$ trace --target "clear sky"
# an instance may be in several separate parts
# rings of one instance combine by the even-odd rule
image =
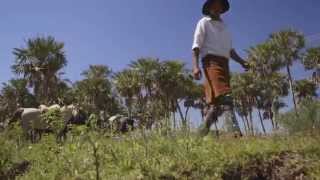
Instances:
[[[194,28],[201,15],[201,7],[204,0],[101,0],[1,0],[0,5],[0,83],[12,77],[10,66],[13,62],[12,48],[23,46],[25,39],[39,35],[53,35],[57,40],[65,42],[67,55],[69,63],[65,71],[72,81],[80,78],[80,72],[92,64],[105,64],[109,66],[115,71],[122,69],[132,60],[147,56],[159,58],[163,60],[178,59],[190,64],[190,50]],[[241,54],[245,56],[244,50],[266,39],[271,32],[291,27],[301,31],[307,35],[320,34],[320,0],[314,0],[262,0],[231,0],[231,11],[224,17],[229,26],[233,36],[234,45]],[[232,63],[233,70],[238,71],[239,67]]]
[[[201,8],[204,0],[71,0],[1,0],[0,5],[0,83],[13,77],[10,67],[14,60],[12,53],[13,48],[23,46],[25,39],[39,35],[53,35],[57,40],[65,42],[67,56],[69,63],[65,70],[67,77],[74,81],[80,79],[80,72],[87,68],[89,64],[106,64],[115,71],[122,69],[131,61],[141,57],[155,57],[164,60],[180,60],[186,62],[190,68],[192,38],[196,23],[201,17]],[[234,47],[245,57],[245,50],[266,39],[271,32],[287,28],[294,28],[320,41],[320,0],[230,0],[231,10],[224,17],[233,35]],[[301,77],[304,73],[301,67],[294,68],[296,77]],[[239,66],[232,63],[232,71],[240,71]]]

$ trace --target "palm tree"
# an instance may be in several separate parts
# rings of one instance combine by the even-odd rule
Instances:
[[[277,56],[279,53],[279,49],[270,42],[265,42],[263,43],[258,45],[254,47],[251,47],[248,51],[248,57],[251,69],[250,70],[260,76],[264,78],[273,73],[279,71],[282,67],[282,62],[278,61]]]
[[[294,89],[297,95],[298,99],[298,103],[302,102],[303,99],[314,99],[312,98],[317,97],[317,92],[316,94],[317,88],[317,87],[315,83],[309,80],[298,80],[300,81],[296,81],[294,85]]]
[[[311,48],[307,50],[305,55],[303,59],[303,63],[306,69],[309,70],[313,70],[313,78],[312,78],[315,83],[319,85],[320,83],[320,47],[316,48]]]
[[[272,103],[272,116],[274,124],[272,125],[274,125],[274,129],[279,129],[279,125],[278,120],[280,112],[281,109],[285,107],[287,107],[286,103],[279,99],[280,98],[275,98],[273,102]]]
[[[248,132],[250,132],[253,136],[254,134],[253,111],[253,109],[255,105],[255,100],[253,92],[254,88],[255,88],[253,82],[254,82],[253,77],[250,73],[244,73],[240,74],[234,74],[232,75],[231,84],[233,91],[232,91],[234,99],[235,99],[235,104],[237,113],[245,119],[244,125],[247,125]]]
[[[117,113],[118,109],[117,102],[112,93],[112,86],[110,78],[111,78],[111,70],[107,66],[101,65],[90,65],[89,69],[84,71],[81,75],[84,76],[84,79],[75,83],[75,91],[77,102],[85,109],[90,113],[99,114],[100,111],[105,111],[108,113]]]
[[[1,105],[4,110],[6,110],[7,114],[6,116],[10,116],[15,112],[17,108],[22,107],[28,108],[29,107],[35,107],[38,105],[36,101],[34,96],[30,93],[27,87],[27,81],[23,79],[12,79],[7,83],[3,83],[3,87],[1,90],[2,97],[2,101]]]
[[[86,78],[84,79],[99,80],[104,79],[108,79],[110,76],[112,72],[107,66],[103,65],[90,65],[88,70],[86,70],[84,71],[80,74]]]
[[[176,127],[175,114],[178,110],[183,125],[186,125],[186,117],[189,111],[190,107],[184,112],[182,111],[181,104],[184,100],[193,95],[191,91],[194,87],[194,83],[191,77],[189,76],[184,64],[179,61],[168,61],[160,62],[159,60],[150,58],[142,58],[134,61],[130,64],[130,68],[123,71],[115,75],[115,84],[118,91],[125,99],[129,114],[130,114],[134,111],[133,104],[137,105],[134,113],[139,114],[141,121],[141,125],[152,124],[155,119],[159,120],[164,119],[165,120],[166,127],[170,127],[169,122],[169,117],[173,117],[174,128]],[[164,122],[157,122],[161,124]]]
[[[153,119],[155,119],[155,115],[157,110],[155,106],[155,104],[160,102],[155,102],[159,99],[155,98],[158,96],[157,91],[157,82],[159,75],[161,71],[161,64],[158,59],[148,58],[141,58],[137,60],[132,62],[129,66],[132,71],[134,71],[135,75],[137,75],[135,80],[137,80],[137,84],[139,85],[140,91],[137,95],[137,101],[136,101],[138,108],[139,115],[141,120],[141,124],[144,125],[152,124]]]
[[[117,90],[122,97],[124,97],[129,117],[132,117],[133,111],[134,100],[140,97],[141,88],[140,83],[140,78],[137,72],[133,70],[129,69],[126,69],[114,75],[114,83]]]
[[[252,76],[250,80],[252,80],[249,85],[250,89],[250,94],[255,101],[255,103],[254,103],[258,113],[258,115],[262,129],[264,134],[266,134],[266,129],[263,120],[262,112],[261,111],[263,108],[264,99],[265,97],[263,95],[265,90],[264,82],[260,79],[255,77],[254,74],[249,74],[249,76]]]
[[[246,134],[250,134],[251,130],[250,121],[249,123],[248,116],[248,112],[246,108],[242,103],[244,103],[240,100],[239,93],[238,96],[235,97],[235,104],[234,102],[235,107],[235,111],[237,112],[241,119],[244,126],[244,131],[245,129]],[[235,93],[234,94],[235,96]]]
[[[30,87],[32,87],[36,96],[40,103],[44,103],[47,104],[53,101],[52,97],[52,92],[56,85],[58,81],[58,75],[62,68],[66,66],[67,62],[64,49],[64,43],[56,41],[51,35],[47,37],[37,37],[32,39],[28,39],[26,43],[26,47],[22,48],[15,48],[13,52],[16,60],[12,68],[13,72],[18,75],[22,75],[27,81]]]
[[[132,70],[136,71],[140,78],[140,84],[143,91],[145,91],[145,97],[147,98],[152,96],[153,88],[155,86],[155,82],[154,81],[160,70],[161,65],[158,59],[146,58],[142,58],[135,61],[131,62],[131,64],[129,65]]]
[[[186,119],[190,108],[192,108],[199,109],[201,113],[202,117],[202,121],[204,117],[204,109],[206,105],[206,104],[204,100],[204,95],[203,86],[195,83],[195,82],[192,81],[192,83],[190,83],[190,87],[186,87],[184,88],[188,90],[187,95],[184,101],[184,105],[186,109],[185,114],[185,119]]]
[[[258,45],[252,48],[248,51],[249,55],[249,61],[251,65],[251,72],[256,75],[255,79],[255,86],[259,89],[256,93],[259,101],[257,101],[258,105],[258,109],[260,120],[262,119],[260,109],[264,110],[264,119],[270,119],[273,126],[275,128],[277,123],[275,121],[272,110],[272,107],[275,102],[276,104],[280,97],[288,96],[288,92],[287,90],[289,86],[287,80],[285,76],[278,72],[281,68],[283,63],[277,59],[280,53],[279,49],[270,41],[266,42]]]
[[[66,79],[59,79],[59,80],[56,85],[57,88],[55,89],[53,93],[56,96],[52,99],[55,99],[55,102],[53,103],[58,104],[67,105],[71,104],[75,101],[74,96],[75,98],[74,92],[72,87],[72,83],[70,80]]]
[[[183,127],[186,128],[187,126],[187,115],[190,108],[191,107],[187,107],[185,113],[182,112],[181,103],[192,96],[196,95],[197,87],[194,83],[192,79],[188,74],[188,72],[185,67],[185,64],[179,61],[166,61],[161,64],[161,70],[160,75],[158,81],[158,89],[160,94],[162,94],[164,100],[170,108],[169,107],[168,112],[174,112],[178,111],[182,122]]]
[[[279,51],[276,55],[277,61],[281,62],[282,66],[286,68],[290,87],[290,89],[292,93],[292,98],[294,105],[295,111],[297,115],[297,105],[295,97],[293,81],[293,79],[291,71],[291,66],[293,65],[294,61],[301,59],[300,54],[302,49],[304,48],[305,44],[304,36],[301,34],[295,31],[291,30],[286,30],[271,34],[270,43]]]
[[[287,96],[289,92],[288,91],[289,84],[288,83],[286,76],[281,73],[273,72],[275,73],[270,74],[267,78],[261,79],[261,83],[262,81],[264,83],[262,88],[264,89],[260,95],[262,99],[262,107],[266,113],[263,113],[269,115],[264,117],[267,119],[270,119],[274,129],[278,128],[275,115],[278,113],[273,111],[274,110],[280,111],[279,110],[279,108],[283,107],[283,104],[280,99]],[[272,107],[277,105],[277,108]]]
[[[288,84],[286,78],[283,74],[275,72],[270,74],[267,76],[259,75],[259,72],[248,72],[250,73],[237,74],[233,74],[232,79],[233,95],[235,99],[235,108],[238,113],[243,120],[244,127],[249,132],[253,133],[253,125],[252,114],[254,106],[257,109],[258,115],[263,132],[266,133],[266,129],[263,120],[267,118],[270,119],[275,129],[277,124],[275,119],[273,116],[274,112],[273,111],[274,107],[281,97],[287,96],[288,92]]]

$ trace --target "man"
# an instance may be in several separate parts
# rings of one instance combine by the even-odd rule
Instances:
[[[233,126],[232,130],[236,131],[241,134],[240,128],[235,116],[233,108],[233,100],[231,96],[229,62],[230,57],[240,64],[243,68],[248,69],[248,65],[236,52],[232,47],[232,43],[231,36],[225,24],[221,18],[221,15],[227,12],[230,8],[229,0],[207,0],[204,5],[202,10],[204,17],[198,23],[196,28],[192,50],[193,50],[193,74],[196,80],[201,80],[202,74],[199,65],[199,59],[201,57],[205,79],[204,87],[205,91],[206,102],[209,106],[209,109],[206,114],[204,126],[201,130],[202,135],[207,135],[213,122],[217,120],[218,116],[223,114],[227,118],[226,120],[232,121]]]

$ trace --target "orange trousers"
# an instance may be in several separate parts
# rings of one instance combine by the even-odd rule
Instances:
[[[207,55],[207,56],[203,58],[202,62],[205,76],[204,89],[205,93],[205,97],[207,104],[215,105],[217,102],[217,98],[223,95],[227,94],[231,92],[230,81],[229,60],[226,58],[218,56],[212,55]]]

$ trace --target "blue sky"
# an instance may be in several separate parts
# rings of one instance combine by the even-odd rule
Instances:
[[[106,64],[116,71],[126,67],[129,62],[140,57],[155,57],[164,60],[180,60],[186,62],[190,68],[191,59],[190,52],[195,25],[201,17],[201,7],[204,0],[100,0],[1,0],[0,5],[0,83],[13,77],[10,67],[14,60],[12,53],[13,48],[23,46],[25,39],[39,35],[53,35],[57,40],[65,42],[65,47],[69,64],[65,70],[67,77],[74,81],[80,79],[80,72],[87,68],[89,64]],[[299,0],[231,0],[231,11],[224,16],[225,20],[229,26],[232,33],[235,48],[245,57],[245,50],[266,39],[271,32],[287,28],[294,28],[308,35],[313,35],[311,39],[319,39],[320,35],[320,0],[309,0],[305,1]],[[293,69],[297,78],[301,78],[305,73],[300,65]],[[232,71],[240,71],[239,66],[232,63]]]
[[[129,62],[138,58],[147,56],[159,58],[163,60],[178,59],[190,64],[190,50],[194,28],[201,15],[202,0],[121,0],[27,0],[1,0],[0,5],[0,82],[4,82],[13,76],[9,67],[13,62],[12,48],[23,46],[25,39],[39,35],[53,35],[57,40],[65,42],[67,55],[69,63],[65,70],[68,76],[72,80],[80,79],[80,72],[92,64],[106,64],[116,71],[125,67]],[[245,58],[244,50],[266,39],[271,32],[291,27],[301,31],[307,35],[320,34],[320,0],[281,0],[256,1],[250,0],[231,0],[231,11],[224,17],[232,32],[235,46]],[[232,64],[233,71],[239,71],[239,66]],[[301,74],[303,69],[296,68],[296,73]]]

